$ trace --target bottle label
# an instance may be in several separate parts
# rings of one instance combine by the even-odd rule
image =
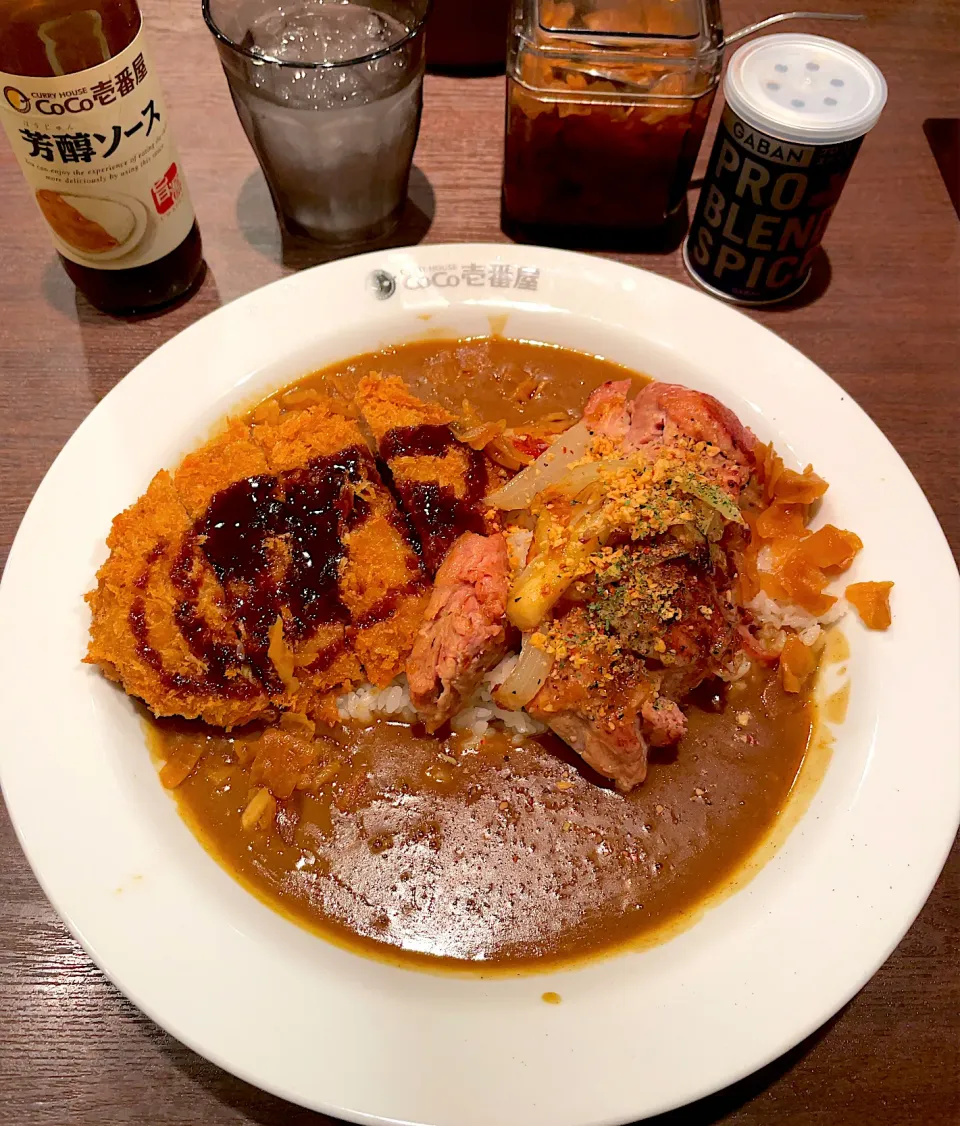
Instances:
[[[685,264],[695,278],[714,293],[745,304],[760,305],[785,300],[797,293],[810,277],[824,233],[863,139],[817,145],[788,142],[758,131],[726,105],[723,112],[696,209],[683,250]]]
[[[145,44],[142,26],[132,43],[116,56],[93,68],[50,78],[23,77],[0,72],[0,116],[23,173],[60,253],[80,265],[104,269],[126,269],[151,263],[176,248],[192,228],[194,216],[154,65]],[[54,20],[38,29],[54,68],[58,70]]]

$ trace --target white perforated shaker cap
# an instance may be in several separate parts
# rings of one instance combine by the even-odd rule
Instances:
[[[785,33],[764,36],[739,48],[731,58],[724,81],[724,94],[729,107],[750,125],[781,140],[813,144],[832,144],[859,138],[874,126],[886,102],[887,88],[882,73],[868,58],[850,47],[830,39],[806,34]]]

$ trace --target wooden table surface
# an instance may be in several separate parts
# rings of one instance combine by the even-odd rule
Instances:
[[[831,274],[825,291],[798,307],[751,314],[812,358],[853,394],[893,442],[925,490],[955,549],[960,545],[958,418],[960,414],[960,223],[926,138],[939,132],[926,122],[960,117],[960,6],[952,0],[891,0],[852,5],[870,17],[861,25],[797,25],[798,29],[836,35],[872,56],[888,78],[890,103],[859,156],[826,238]],[[0,559],[4,559],[21,517],[51,460],[83,418],[129,369],[175,333],[222,304],[309,262],[311,255],[282,246],[265,185],[235,115],[197,0],[145,0],[145,9],[201,227],[210,272],[193,300],[160,316],[127,323],[101,315],[76,294],[56,260],[6,144],[0,145]],[[102,977],[48,906],[0,810],[0,1122],[11,1126],[288,1124],[319,1126],[330,1121],[252,1089],[181,1046],[143,1016]],[[754,1076],[690,1108],[663,1117],[660,1123],[834,1124],[957,1126],[960,1121],[960,852],[955,848],[931,898],[891,959],[844,1010],[811,1038]],[[425,241],[498,241],[503,80],[432,77],[428,77],[407,234]],[[778,10],[777,4],[730,0],[724,14],[730,30]],[[677,251],[663,254],[616,256],[687,283]],[[840,2],[820,0],[821,8],[842,10]]]

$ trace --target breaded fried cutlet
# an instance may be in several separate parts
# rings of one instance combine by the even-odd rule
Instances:
[[[450,425],[455,418],[437,404],[427,403],[412,395],[401,379],[371,372],[360,381],[356,395],[357,404],[378,445],[379,454],[390,470],[394,491],[420,544],[426,571],[433,577],[453,543],[466,531],[485,535],[499,530],[496,513],[483,504],[486,495],[501,484],[498,470],[483,453],[458,441]]]
[[[223,587],[226,605],[243,645],[245,656],[268,691],[280,701],[286,686],[269,654],[280,615],[279,585],[286,566],[286,546],[275,523],[280,496],[278,483],[271,474],[262,448],[253,440],[248,424],[231,418],[224,431],[185,457],[173,475],[173,485],[193,521],[200,545]]]
[[[255,426],[232,419],[222,433],[183,459],[175,474],[159,473],[144,496],[116,520],[108,542],[112,553],[98,575],[98,588],[88,596],[93,612],[88,659],[159,715],[181,715],[228,727],[290,708],[324,719],[336,718],[335,695],[365,679],[384,687],[402,670],[421,620],[428,582],[405,521],[384,485],[358,425],[326,402]]]
[[[179,498],[169,474],[161,470],[138,502],[116,517],[107,540],[110,556],[97,573],[98,586],[86,596],[92,612],[91,637],[86,662],[97,664],[109,679],[119,682],[129,694],[141,697],[158,716],[180,715],[227,727],[245,723],[271,709],[271,698],[245,660],[243,648],[225,608],[221,586],[193,536],[193,523]]]
[[[182,503],[194,521],[204,515],[214,495],[235,482],[269,473],[269,469],[263,449],[252,437],[250,426],[238,418],[230,418],[223,431],[183,458],[174,473],[174,485]]]
[[[303,689],[313,703],[324,693],[349,681],[365,679],[384,687],[402,670],[422,617],[428,584],[418,555],[407,540],[405,524],[389,491],[385,488],[357,423],[340,415],[331,401],[282,418],[279,423],[253,427],[253,436],[264,451],[271,470],[283,478],[288,524],[285,530],[291,553],[284,598],[288,637],[296,644],[304,623],[297,624],[297,613],[310,615],[309,606],[295,610],[301,588],[309,593],[314,585],[325,604],[317,632],[301,645],[294,658],[298,670],[304,666],[311,674]],[[344,492],[336,503],[340,520],[339,543],[317,523],[331,479],[340,474]],[[335,632],[339,627],[342,650],[328,667],[325,662],[337,643]],[[322,582],[314,580],[317,555],[323,556]],[[305,661],[303,647],[320,655]]]

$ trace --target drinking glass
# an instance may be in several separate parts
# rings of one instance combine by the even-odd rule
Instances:
[[[397,225],[403,209],[421,114],[424,61],[424,23],[431,0],[271,0],[203,0],[204,17],[215,38],[235,108],[265,175],[279,219],[288,232],[338,246],[384,237]]]

